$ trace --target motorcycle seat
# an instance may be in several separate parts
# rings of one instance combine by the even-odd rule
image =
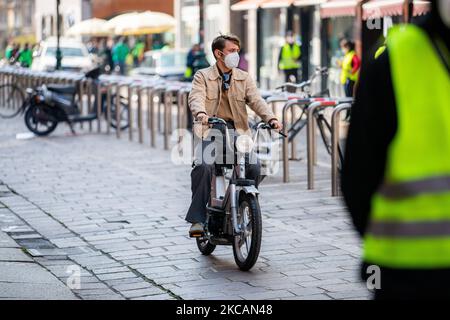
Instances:
[[[72,95],[76,93],[77,90],[75,86],[69,85],[63,85],[53,84],[49,84],[48,86],[47,84],[47,89],[53,92],[61,94],[68,94]]]

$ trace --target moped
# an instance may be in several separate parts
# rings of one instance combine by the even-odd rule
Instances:
[[[255,133],[253,137],[243,135],[238,137],[234,143],[231,140],[226,121],[220,118],[213,117],[208,119],[208,123],[214,127],[222,130],[223,140],[215,150],[228,148],[233,151],[234,157],[233,161],[215,161],[212,177],[210,198],[207,208],[207,220],[205,224],[205,232],[196,238],[198,248],[203,255],[210,255],[215,249],[217,245],[229,245],[233,246],[234,259],[239,268],[244,271],[250,270],[256,262],[260,251],[262,231],[262,224],[261,211],[258,198],[259,192],[255,185],[255,181],[246,179],[245,170],[246,157],[249,158],[260,129],[272,130],[271,126],[262,122],[257,125]]]
[[[26,126],[30,131],[39,136],[43,136],[48,135],[55,130],[59,122],[66,122],[74,134],[73,124],[80,122],[88,122],[98,119],[102,114],[108,119],[107,110],[107,91],[102,88],[101,97],[101,101],[98,101],[97,94],[100,73],[100,69],[96,68],[85,74],[84,78],[92,79],[93,91],[95,98],[92,109],[89,114],[83,115],[75,98],[81,81],[74,85],[66,85],[52,84],[44,85],[34,90],[32,89],[26,90],[29,96],[28,101],[33,102],[24,106],[25,117],[24,118]],[[112,94],[110,98],[111,108],[111,127],[115,128],[119,127],[122,131],[128,127],[128,119],[129,107],[125,98],[120,96],[119,100],[120,106],[120,124],[117,123],[116,108],[117,110],[116,95]],[[101,114],[98,114],[97,108],[98,103],[100,103]]]

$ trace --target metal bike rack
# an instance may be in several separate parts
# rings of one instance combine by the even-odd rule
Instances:
[[[160,95],[163,90],[165,89],[165,85],[159,83],[152,86],[150,87],[148,91],[148,126],[150,130],[150,133],[151,147],[156,147],[156,121],[155,112],[154,99],[156,95]],[[159,113],[157,116],[159,121]]]
[[[121,112],[120,93],[120,89],[125,86],[127,86],[127,83],[119,80],[116,85],[116,97],[115,101],[116,107],[115,105],[116,115],[116,136],[119,140],[121,136],[121,124],[120,126],[121,120]]]
[[[132,109],[133,103],[133,95],[134,89],[138,89],[138,85],[135,84],[131,82],[130,82],[126,84],[127,89],[128,105],[129,110],[127,111],[129,112],[128,117],[128,129],[129,141],[133,141],[133,119],[134,121],[133,112],[133,107]]]
[[[174,84],[176,85],[169,85],[164,92],[164,132],[163,130],[164,136],[164,149],[167,150],[169,149],[169,143],[170,135],[172,132],[172,115],[173,99],[173,95],[178,93],[179,89],[180,89],[179,85]]]
[[[178,91],[177,98],[178,114],[177,121],[177,125],[179,129],[186,129],[187,127],[187,117],[186,119],[187,114],[186,114],[188,106],[188,96],[190,92],[191,88],[187,87],[183,87]]]
[[[139,84],[136,88],[137,95],[138,99],[137,117],[138,135],[138,139],[139,143],[143,143],[144,136],[143,135],[143,117],[142,94],[144,90],[145,92],[145,85],[141,84]]]
[[[283,155],[283,182],[287,183],[288,181],[289,183],[289,158],[288,143],[289,145],[288,137],[283,137],[282,149]],[[306,101],[298,100],[289,100],[284,106],[282,112],[282,118],[283,128],[287,128],[288,126],[288,111],[294,107],[295,106],[299,106],[299,107],[303,106],[308,103]],[[294,142],[293,140],[292,143]]]
[[[101,125],[102,109],[103,105],[102,104],[102,82],[99,78],[97,84],[97,86],[96,90],[97,90],[96,94],[97,94],[96,98],[97,104],[96,103],[97,111],[96,109],[97,117],[97,132],[100,133],[101,133]]]
[[[339,126],[340,116],[343,111],[351,109],[352,105],[351,103],[341,103],[334,108],[332,115],[332,144],[331,165],[332,169],[331,170],[331,182],[332,196],[340,196],[339,187],[338,167],[339,157],[339,140],[340,134],[339,130],[340,128]]]
[[[314,112],[322,108],[330,107],[334,107],[337,103],[336,101],[322,101],[314,102],[308,107],[307,112],[307,186],[308,190],[314,189],[314,167],[316,159],[316,152],[315,129],[316,131]]]
[[[111,104],[112,96],[112,87],[117,85],[117,83],[112,80],[107,79],[109,80],[108,81],[106,85],[107,86],[106,97],[106,107],[107,107],[106,111],[107,119],[107,127],[106,131],[109,136],[111,130],[112,116],[111,112],[112,108]]]

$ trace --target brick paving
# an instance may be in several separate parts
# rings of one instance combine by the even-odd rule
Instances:
[[[188,225],[183,219],[190,200],[190,167],[186,165],[174,165],[170,160],[170,151],[162,151],[162,140],[155,149],[129,141],[125,133],[120,141],[113,135],[100,134],[78,129],[78,136],[71,136],[67,127],[63,125],[48,138],[16,139],[16,134],[27,131],[21,119],[0,122],[0,227],[17,242],[33,260],[55,276],[64,284],[68,279],[67,267],[76,266],[81,269],[81,288],[72,290],[75,296],[82,299],[350,299],[368,299],[371,295],[359,280],[360,241],[353,229],[341,200],[330,196],[329,168],[320,165],[316,169],[316,190],[306,191],[306,170],[304,161],[292,161],[292,183],[281,184],[281,173],[262,182],[260,202],[263,216],[263,241],[258,262],[250,272],[240,272],[235,265],[231,247],[219,246],[211,256],[205,257],[198,252],[195,242],[187,237]],[[304,157],[303,139],[299,138],[300,157]],[[320,155],[320,163],[327,161],[327,156]]]

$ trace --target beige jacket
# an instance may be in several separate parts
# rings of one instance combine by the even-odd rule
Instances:
[[[256,85],[247,72],[234,68],[232,71],[231,84],[228,93],[229,101],[234,123],[237,131],[241,134],[249,132],[247,111],[246,104],[264,121],[268,122],[276,117],[262,98]],[[221,102],[222,92],[221,77],[216,63],[215,65],[199,70],[194,76],[192,85],[192,89],[189,95],[189,106],[194,117],[203,112],[210,116],[215,116]],[[205,136],[205,131],[202,135]]]

